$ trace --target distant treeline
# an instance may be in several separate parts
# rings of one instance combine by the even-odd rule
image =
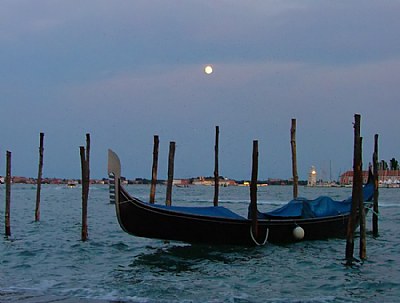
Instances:
[[[381,160],[378,164],[378,169],[381,170],[399,170],[399,162],[394,158],[393,158],[389,161],[389,165],[385,160]]]

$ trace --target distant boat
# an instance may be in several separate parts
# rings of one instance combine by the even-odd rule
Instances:
[[[174,186],[178,187],[179,188],[187,188],[190,186],[187,184],[175,184]]]
[[[68,181],[67,186],[69,188],[75,188],[78,184],[78,182],[76,181]]]
[[[130,195],[121,184],[121,167],[119,158],[113,151],[109,150],[108,159],[108,172],[110,176],[110,194],[111,202],[115,203],[117,218],[122,229],[129,234],[141,237],[181,241],[191,243],[197,243],[227,245],[239,245],[248,246],[263,245],[268,242],[275,243],[322,239],[334,237],[345,237],[352,203],[351,197],[343,201],[335,201],[328,197],[320,197],[314,200],[299,199],[293,200],[284,206],[271,212],[265,213],[258,212],[256,233],[252,229],[253,220],[250,214],[246,218],[224,207],[219,206],[201,207],[166,206],[147,203]],[[369,201],[373,198],[374,186],[372,175],[369,181],[363,188],[364,201]]]

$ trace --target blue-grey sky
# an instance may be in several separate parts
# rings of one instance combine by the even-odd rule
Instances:
[[[299,177],[305,180],[311,166],[315,165],[321,178],[334,178],[352,167],[354,113],[361,113],[361,131],[363,138],[364,164],[371,161],[374,133],[380,136],[379,159],[400,158],[399,118],[400,74],[400,1],[288,1],[284,0],[236,1],[117,0],[111,1],[3,0],[0,5],[0,172],[5,170],[5,150],[12,151],[12,174],[36,177],[37,173],[39,133],[45,132],[44,176],[74,178],[80,177],[79,145],[85,145],[85,133],[91,133],[91,173],[94,178],[106,177],[107,149],[111,148],[119,154],[123,165],[123,174],[129,178],[150,177],[154,134],[160,135],[159,178],[166,178],[169,141],[176,141],[175,176],[179,178],[213,174],[215,125],[220,125],[220,174],[237,179],[250,179],[252,140],[259,140],[259,178],[291,178],[290,126],[292,117],[297,119],[297,152]],[[212,64],[215,72],[208,76],[203,72],[205,64]]]

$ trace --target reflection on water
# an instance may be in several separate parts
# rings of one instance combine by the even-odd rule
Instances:
[[[250,249],[229,246],[215,247],[204,245],[168,245],[164,247],[153,248],[151,251],[137,255],[130,265],[128,266],[133,269],[146,267],[150,270],[155,269],[160,271],[175,272],[199,270],[203,265],[206,266],[211,263],[231,264],[245,260],[251,258],[243,252]]]

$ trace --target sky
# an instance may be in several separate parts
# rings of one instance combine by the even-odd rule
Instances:
[[[220,127],[219,152],[219,172],[222,176],[238,179],[251,179],[252,140],[259,141],[259,179],[276,178],[289,179],[292,175],[290,136],[291,119],[296,119],[297,166],[300,179],[306,179],[311,166],[316,166],[319,179],[335,179],[353,166],[354,114],[360,113],[364,168],[372,160],[374,134],[379,134],[379,158],[388,162],[393,158],[400,159],[399,121],[400,71],[400,1],[364,1],[210,0],[138,0],[88,1],[44,0],[1,0],[0,16],[0,175],[5,175],[5,157],[7,149],[12,152],[12,175],[37,177],[39,133],[44,132],[44,177],[80,178],[81,174],[79,146],[84,146],[86,132],[91,136],[91,178],[107,178],[107,151],[110,147],[120,156],[123,176],[151,178],[153,136],[158,135],[160,139],[158,178],[167,179],[169,141],[176,142],[174,178],[213,176],[215,125]],[[213,73],[208,75],[203,72],[207,64],[213,65]]]

